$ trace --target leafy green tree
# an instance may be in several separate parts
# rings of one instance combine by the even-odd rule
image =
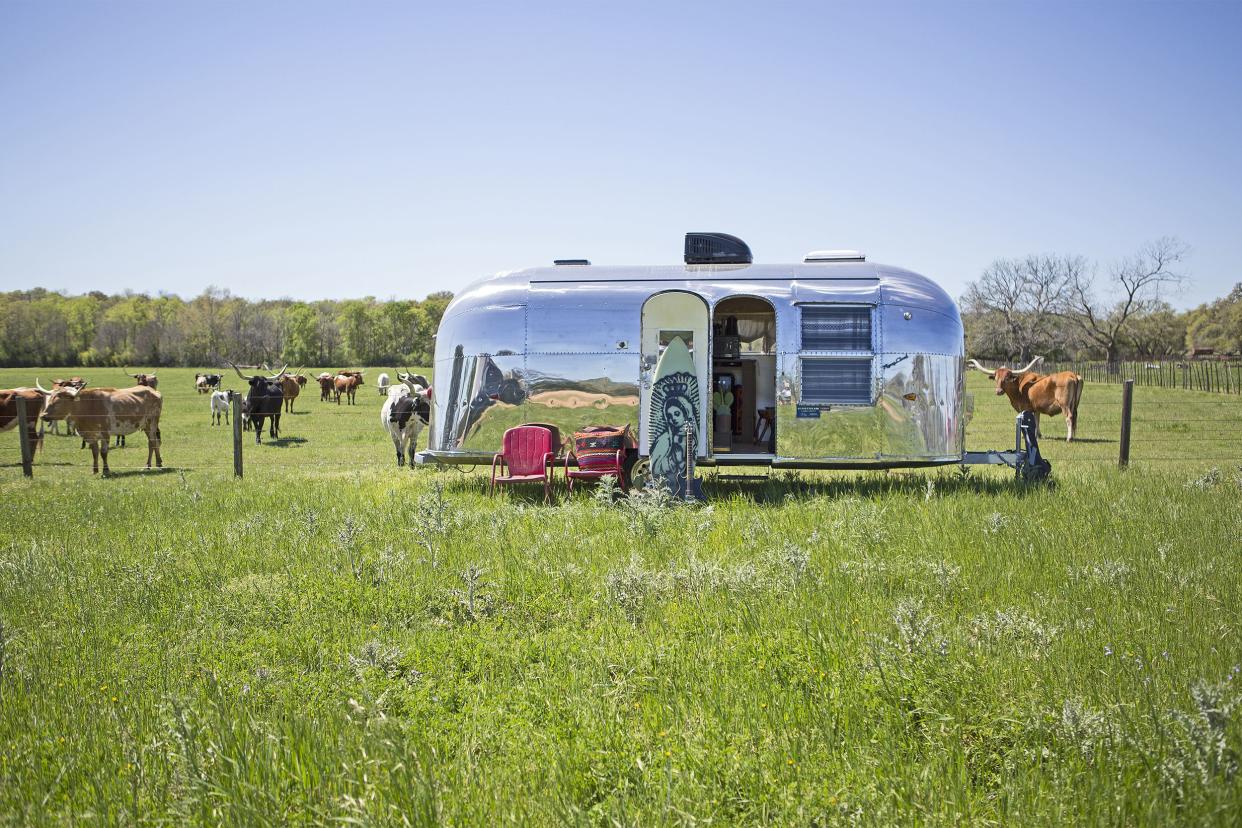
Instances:
[[[1219,353],[1242,353],[1242,283],[1237,283],[1227,296],[1189,311],[1186,341],[1187,348],[1210,348]]]
[[[314,365],[321,364],[323,353],[318,314],[315,309],[304,303],[296,303],[285,312],[285,338],[282,359],[294,365]]]
[[[373,319],[370,309],[373,300],[369,297],[365,300],[349,300],[342,303],[338,312],[337,320],[343,339],[347,359],[356,365],[373,364]]]

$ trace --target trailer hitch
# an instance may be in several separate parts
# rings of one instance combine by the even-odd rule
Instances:
[[[1017,434],[1014,448],[1020,452],[1015,468],[1018,479],[1029,482],[1036,482],[1046,478],[1051,474],[1052,464],[1040,455],[1037,439],[1034,411],[1028,410],[1020,413],[1016,419]],[[1025,450],[1019,447],[1025,443]]]
[[[961,465],[1006,465],[1014,469],[1018,479],[1029,482],[1033,482],[1043,480],[1050,476],[1052,466],[1050,462],[1042,457],[1039,451],[1033,411],[1026,411],[1017,415],[1015,423],[1015,443],[1012,450],[963,451]]]

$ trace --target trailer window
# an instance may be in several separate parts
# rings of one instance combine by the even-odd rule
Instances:
[[[870,351],[872,347],[872,308],[868,306],[846,305],[802,305],[801,310],[801,351]]]
[[[801,393],[800,402],[804,404],[853,405],[872,405],[872,358],[854,358],[802,358],[801,363]]]

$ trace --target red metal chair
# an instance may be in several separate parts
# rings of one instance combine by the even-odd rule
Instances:
[[[503,436],[502,451],[494,455],[492,467],[491,492],[495,492],[496,483],[544,482],[545,502],[549,500],[554,466],[552,462],[555,455],[552,449],[552,435],[549,429],[541,426],[525,425],[508,429]],[[499,463],[504,474],[497,477],[497,467]]]
[[[598,479],[605,476],[615,476],[623,493],[627,490],[626,476],[624,468],[625,450],[620,448],[609,462],[603,462],[597,458],[589,468],[571,468],[569,455],[565,461],[565,473],[568,484],[569,493],[572,494],[574,481],[578,479]]]

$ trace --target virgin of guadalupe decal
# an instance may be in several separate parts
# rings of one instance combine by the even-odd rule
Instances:
[[[650,399],[650,463],[653,478],[662,481],[671,492],[679,496],[685,491],[688,457],[694,456],[700,419],[700,392],[693,359],[685,342],[679,335],[670,342],[657,363]]]

